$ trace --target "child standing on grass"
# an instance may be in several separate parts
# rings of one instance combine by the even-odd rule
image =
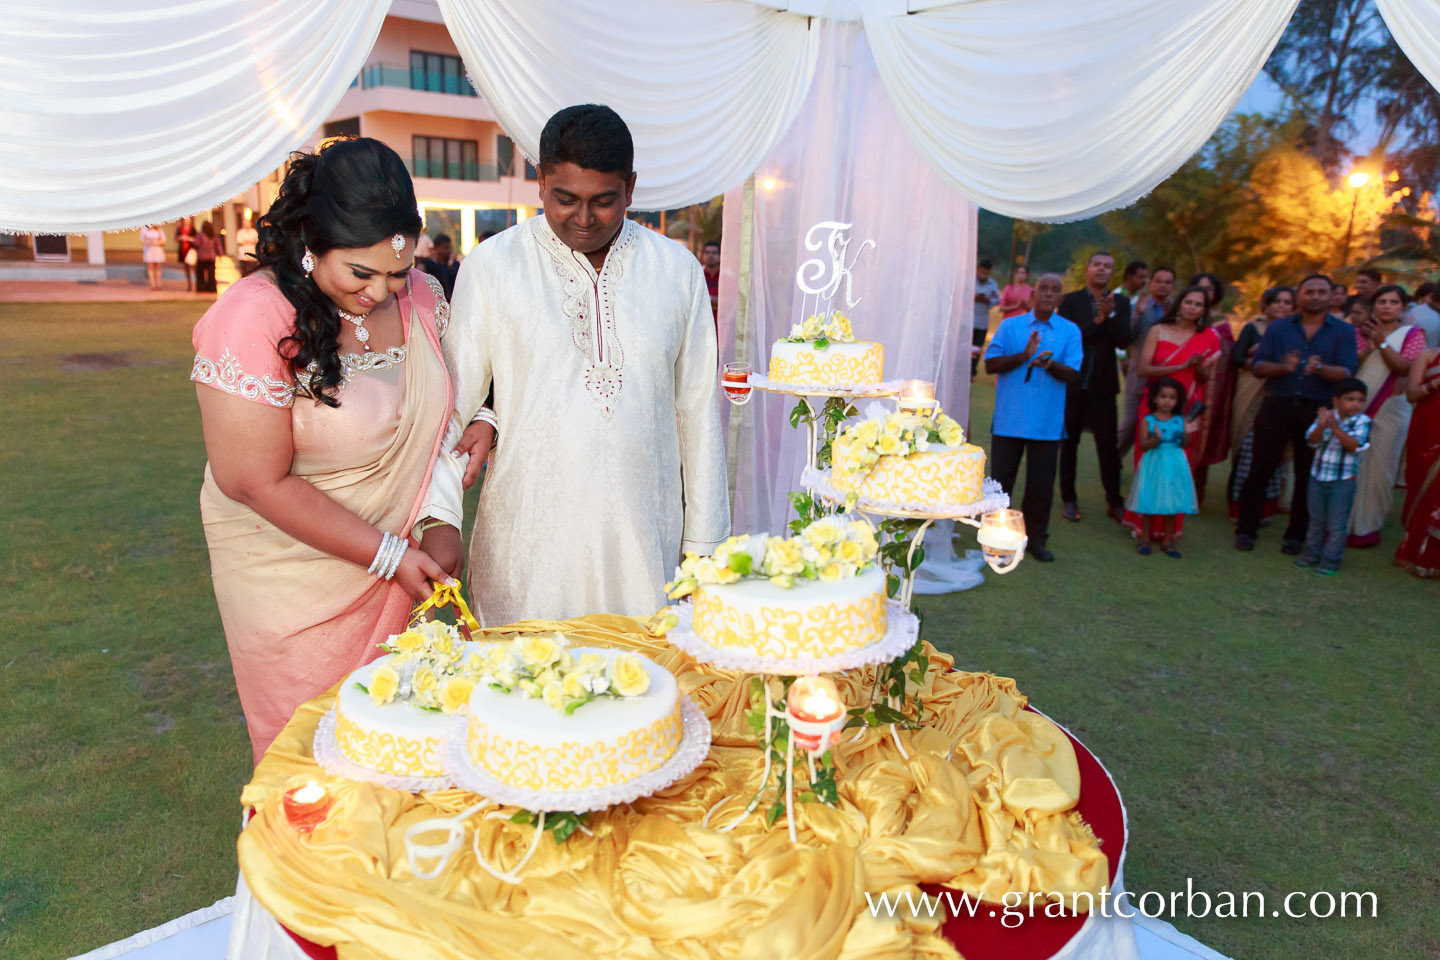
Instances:
[[[1150,543],[1157,521],[1161,524],[1162,536],[1161,550],[1168,557],[1179,559],[1181,555],[1174,545],[1176,517],[1182,514],[1196,514],[1198,510],[1194,481],[1184,447],[1191,443],[1198,430],[1198,423],[1184,420],[1178,411],[1185,391],[1183,385],[1172,377],[1159,377],[1150,382],[1147,393],[1151,413],[1140,423],[1137,447],[1144,452],[1132,484],[1126,508],[1141,517],[1137,550],[1142,556],[1151,554]]]
[[[1303,556],[1294,564],[1300,568],[1310,567],[1316,575],[1331,576],[1338,574],[1345,547],[1357,485],[1356,479],[1362,454],[1368,449],[1371,420],[1364,412],[1368,390],[1364,381],[1348,377],[1334,386],[1334,407],[1321,409],[1306,438],[1315,455],[1310,472],[1308,494],[1309,525]]]

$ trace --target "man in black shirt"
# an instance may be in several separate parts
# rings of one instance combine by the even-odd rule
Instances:
[[[1085,358],[1077,378],[1068,385],[1065,418],[1066,437],[1062,443],[1060,461],[1060,486],[1064,517],[1074,522],[1080,519],[1076,481],[1078,447],[1083,429],[1093,433],[1108,513],[1119,523],[1123,516],[1123,499],[1120,492],[1120,458],[1117,443],[1117,397],[1120,382],[1115,350],[1128,347],[1131,329],[1131,312],[1129,298],[1114,295],[1108,288],[1114,272],[1114,256],[1104,251],[1091,256],[1086,271],[1086,286],[1065,296],[1057,313],[1079,326]]]

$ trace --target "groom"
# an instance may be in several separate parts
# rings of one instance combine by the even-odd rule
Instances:
[[[608,106],[583,105],[564,108],[550,119],[541,133],[538,182],[544,214],[520,223],[476,248],[461,266],[443,351],[455,386],[455,412],[421,515],[439,523],[425,530],[422,548],[453,573],[460,567],[463,489],[473,483],[493,439],[495,446],[478,504],[469,550],[471,596],[489,626],[525,619],[562,619],[598,612],[647,617],[664,604],[664,585],[682,551],[708,553],[731,532],[724,455],[720,429],[716,337],[705,278],[698,262],[684,247],[625,218],[636,180],[630,131]],[[493,414],[481,406],[493,388]]]

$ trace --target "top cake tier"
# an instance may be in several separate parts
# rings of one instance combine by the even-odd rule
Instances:
[[[772,382],[793,385],[855,386],[879,383],[883,380],[884,349],[882,344],[875,342],[831,342],[818,350],[814,341],[796,342],[780,340],[773,343],[767,375]]]

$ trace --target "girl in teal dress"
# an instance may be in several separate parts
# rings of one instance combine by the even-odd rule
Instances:
[[[1148,402],[1152,412],[1140,423],[1137,447],[1144,452],[1134,477],[1126,508],[1141,517],[1139,554],[1151,554],[1150,542],[1158,520],[1162,530],[1161,550],[1167,556],[1178,560],[1181,555],[1174,547],[1176,516],[1199,512],[1194,482],[1184,448],[1192,442],[1199,424],[1184,420],[1178,409],[1184,395],[1184,387],[1172,377],[1161,377],[1151,381],[1148,387]]]

